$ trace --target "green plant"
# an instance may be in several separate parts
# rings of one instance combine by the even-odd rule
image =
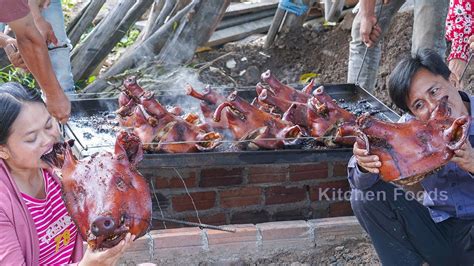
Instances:
[[[5,67],[0,69],[0,85],[1,83],[10,82],[17,82],[28,88],[35,88],[36,86],[36,82],[35,80],[30,73],[24,71],[16,68],[11,65],[9,65]]]
[[[74,13],[74,8],[77,4],[78,0],[61,0],[62,7],[66,25],[69,23],[74,16],[73,11]]]
[[[123,38],[119,41],[115,47],[116,48],[125,48],[130,46],[135,42],[138,37],[140,33],[140,32],[137,28],[133,27],[131,27]]]

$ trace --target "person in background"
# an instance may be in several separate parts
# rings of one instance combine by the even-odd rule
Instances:
[[[355,216],[368,234],[383,265],[421,265],[424,261],[431,265],[474,265],[474,259],[474,176],[474,122],[468,130],[469,137],[447,165],[428,175],[420,182],[423,189],[423,204],[419,203],[416,197],[408,191],[380,179],[379,172],[381,162],[378,156],[370,154],[367,150],[359,148],[355,143],[353,150],[354,155],[348,163],[348,177],[352,190],[351,203]],[[474,96],[457,90],[449,80],[450,72],[442,57],[432,50],[424,49],[413,56],[400,61],[390,76],[389,83],[390,98],[398,107],[406,112],[399,121],[404,122],[414,118],[426,121],[444,96],[448,96],[448,104],[451,117],[456,118],[462,115],[469,115],[474,120]],[[369,198],[370,194],[379,196]]]
[[[473,22],[474,14],[474,0],[450,0],[449,9],[446,21],[446,39],[451,42],[451,51],[447,60],[449,68],[451,72],[450,80],[454,83],[457,88],[463,89],[464,85],[462,80],[460,80],[462,73],[466,66],[469,57],[471,53],[469,46],[469,39],[473,34],[474,26]]]
[[[48,53],[46,41],[53,42],[56,40],[50,35],[46,35],[46,40],[38,30],[35,24],[35,16],[34,11],[30,12],[27,0],[0,0],[0,23],[7,23],[16,35],[16,47],[6,40],[0,37],[0,45],[14,51],[17,47],[21,57],[29,71],[33,74],[44,94],[48,110],[59,122],[66,123],[69,118],[71,109],[71,103],[60,85],[54,73]]]
[[[110,249],[93,251],[88,248],[83,255],[83,242],[76,226],[69,215],[61,196],[61,190],[59,178],[51,170],[49,164],[42,160],[43,155],[50,152],[53,146],[60,138],[58,126],[47,110],[39,92],[35,89],[26,89],[17,83],[5,83],[0,86],[0,265],[63,265],[73,263],[81,265],[115,265],[119,258],[130,245],[134,236],[129,234],[116,246]]]
[[[66,94],[70,97],[75,93],[75,89],[73,77],[71,69],[70,53],[72,46],[66,34],[65,27],[64,16],[60,0],[30,0],[29,6],[35,18],[35,24],[40,32],[47,41],[48,45],[49,54],[53,69],[60,85]],[[10,61],[14,66],[27,70],[26,66],[21,58],[21,56],[17,49],[9,49],[3,46]],[[16,40],[6,35],[2,35],[0,38],[5,38],[7,43],[11,44],[9,48],[16,47]],[[3,31],[2,25],[0,25],[0,32]]]
[[[359,10],[353,22],[352,26],[348,68],[348,83],[357,83],[366,90],[373,91],[375,88],[377,74],[381,57],[381,43],[380,38],[388,29],[392,19],[406,0],[359,0]],[[439,18],[445,18],[448,10],[448,0],[418,0],[414,2],[414,18],[412,38],[412,46],[411,51],[413,55],[419,50],[425,48],[434,49],[439,55],[444,56],[446,48],[444,20]],[[365,55],[365,60],[363,65],[362,63]],[[380,17],[378,17],[381,8]],[[358,76],[360,70],[360,78]],[[368,47],[366,54],[366,47]]]

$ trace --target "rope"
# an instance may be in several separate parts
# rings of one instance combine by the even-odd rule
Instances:
[[[280,0],[279,4],[279,8],[284,10],[295,14],[298,16],[305,14],[308,9],[308,6],[303,3],[302,0],[293,0],[295,1],[293,4],[292,0]]]

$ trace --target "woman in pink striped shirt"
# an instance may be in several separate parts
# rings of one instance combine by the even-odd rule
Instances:
[[[82,265],[114,265],[132,241],[130,234],[117,246],[104,251],[87,251],[83,254],[82,247],[83,243],[75,225],[68,214],[61,196],[59,179],[48,169],[49,165],[41,159],[42,155],[51,151],[54,143],[58,141],[60,135],[56,122],[48,112],[37,90],[26,89],[16,83],[6,83],[0,86],[0,265],[61,265],[75,263]]]

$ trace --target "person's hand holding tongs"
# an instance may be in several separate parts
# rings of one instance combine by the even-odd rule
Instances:
[[[376,17],[375,12],[375,1],[364,1],[359,4],[366,6],[361,6],[360,10],[361,14],[360,34],[362,40],[365,44],[369,48],[374,46],[380,38],[382,34],[382,30],[379,24],[380,15],[382,10],[382,6],[380,8]],[[382,5],[389,3],[390,0],[383,0]]]

